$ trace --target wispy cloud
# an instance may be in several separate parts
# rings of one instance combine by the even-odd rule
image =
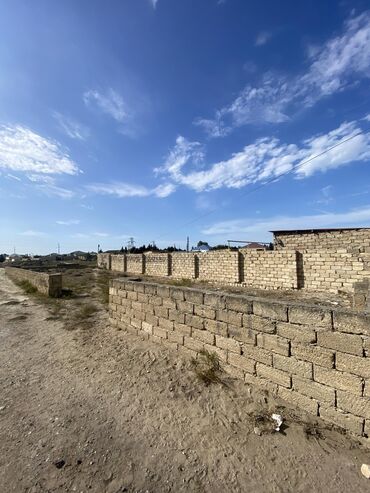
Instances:
[[[54,112],[53,115],[54,119],[58,122],[59,126],[65,134],[69,137],[73,139],[81,140],[85,140],[90,136],[90,130],[84,125],[83,125],[72,118],[62,114],[58,112]]]
[[[69,156],[66,150],[56,141],[43,137],[27,128],[19,125],[14,126],[10,125],[5,125],[0,127],[0,168],[21,172],[27,172],[45,174],[65,174],[74,175],[79,172],[78,166]]]
[[[70,219],[72,220],[58,220],[55,222],[59,225],[66,225],[64,226],[76,225],[80,224],[80,220],[74,219]]]
[[[332,227],[353,227],[370,226],[370,204],[361,208],[343,212],[328,212],[314,215],[294,216],[275,216],[268,218],[256,220],[254,217],[249,218],[218,222],[205,228],[202,233],[208,235],[230,235],[237,234],[241,235],[245,238],[251,239],[266,238],[267,233],[272,230],[287,229],[321,228]]]
[[[204,163],[200,170],[199,161],[204,161],[204,151],[199,142],[190,142],[182,137],[178,137],[175,145],[162,167],[156,168],[155,172],[165,175],[167,181],[171,181],[177,184],[181,184],[200,192],[223,188],[240,188],[249,184],[259,182],[276,177],[285,172],[292,171],[296,177],[303,178],[308,177],[317,172],[323,172],[343,166],[356,161],[364,162],[370,159],[370,133],[362,133],[356,136],[362,130],[357,122],[346,122],[327,134],[319,134],[303,141],[300,145],[285,143],[274,137],[261,138],[234,154],[228,159],[214,163],[206,167]],[[323,155],[305,164],[303,162],[350,138],[353,139],[327,152]]]
[[[19,233],[19,234],[23,236],[34,237],[42,237],[47,236],[47,233],[33,230],[26,230],[26,231]]]
[[[118,122],[121,123],[127,119],[129,115],[127,107],[123,99],[120,94],[110,87],[106,92],[100,92],[96,90],[89,90],[84,93],[83,98],[86,106],[99,109],[99,110],[108,115]]]
[[[270,72],[263,75],[261,82],[258,86],[246,85],[230,104],[216,111],[212,118],[199,118],[195,120],[195,124],[202,127],[212,137],[221,137],[231,132],[233,128],[252,123],[280,123],[288,121],[293,114],[300,109],[312,106],[321,99],[348,88],[357,80],[370,77],[370,10],[358,16],[350,19],[345,24],[342,34],[332,38],[324,44],[308,51],[307,70],[293,77],[278,75]]]
[[[61,187],[55,185],[41,184],[42,185],[37,185],[37,190],[38,190],[44,194],[49,197],[57,197],[63,199],[70,199],[74,197],[75,197],[76,193],[72,190]]]
[[[158,0],[149,0],[150,4],[152,5],[153,9],[156,9],[158,2]]]
[[[267,31],[261,31],[257,36],[255,41],[255,45],[258,46],[262,46],[266,44],[271,38],[272,37],[272,33]]]
[[[90,192],[100,195],[111,195],[119,198],[136,197],[142,197],[155,196],[159,198],[165,198],[175,191],[176,186],[174,184],[170,183],[161,184],[152,189],[139,185],[130,184],[122,182],[114,182],[110,183],[97,183],[91,184],[86,187]]]

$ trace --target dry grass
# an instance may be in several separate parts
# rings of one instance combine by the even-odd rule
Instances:
[[[191,364],[192,368],[196,375],[198,379],[207,385],[214,383],[221,383],[220,376],[222,372],[222,369],[218,355],[214,352],[210,352],[204,349],[202,349],[198,354],[198,358],[191,358]]]
[[[37,288],[27,280],[24,280],[20,281],[14,281],[25,293],[29,294],[33,294],[37,292]]]
[[[78,320],[85,320],[93,315],[98,311],[98,307],[93,303],[86,303],[81,306],[74,314],[74,318]]]

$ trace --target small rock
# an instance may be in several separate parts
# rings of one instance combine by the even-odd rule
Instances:
[[[0,411],[3,411],[5,408],[5,406],[0,406]]]
[[[368,479],[370,479],[370,465],[368,464],[362,464],[361,469],[361,473]]]
[[[254,427],[254,433],[259,436],[263,435],[262,434],[261,430],[257,427]]]
[[[63,468],[65,464],[65,462],[62,458],[61,460],[59,460],[55,462],[54,463],[55,467],[59,469]]]

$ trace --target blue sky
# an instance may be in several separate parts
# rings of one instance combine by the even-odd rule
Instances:
[[[318,1],[172,0],[66,0],[62,2],[1,0],[0,29],[0,252],[45,253],[55,251],[59,241],[62,251],[85,250],[120,248],[132,235],[138,245],[155,240],[158,246],[185,246],[187,234],[194,245],[200,238],[216,245],[229,239],[269,241],[271,229],[352,226],[370,226],[370,12],[367,1]],[[308,160],[334,146],[330,151],[304,164]]]

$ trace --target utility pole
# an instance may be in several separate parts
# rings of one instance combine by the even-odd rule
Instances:
[[[187,236],[187,240],[186,249],[188,253],[189,251],[189,236]]]
[[[128,243],[127,242],[128,248],[128,249],[132,249],[135,245],[135,241],[133,237],[130,237]]]
[[[60,244],[58,241],[57,248],[58,255],[60,255]]]

